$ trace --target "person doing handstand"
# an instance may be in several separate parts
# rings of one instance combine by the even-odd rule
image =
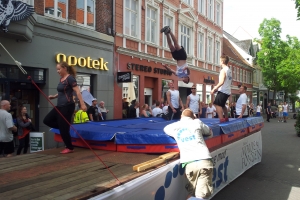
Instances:
[[[171,69],[168,65],[164,64],[163,66],[168,70],[169,70],[175,75],[182,79],[183,82],[187,84],[188,84],[190,80],[189,76],[190,72],[188,68],[187,59],[187,54],[184,48],[184,47],[179,45],[177,40],[175,36],[172,32],[169,26],[166,26],[160,30],[161,33],[165,33],[167,40],[168,45],[170,49],[172,56],[177,62],[177,67],[176,71]]]

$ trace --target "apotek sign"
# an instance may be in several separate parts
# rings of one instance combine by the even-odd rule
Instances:
[[[64,54],[60,53],[56,55],[56,62],[58,63],[63,61],[68,63],[69,66],[79,66],[84,68],[85,67],[92,69],[103,70],[108,71],[108,67],[107,66],[108,62],[105,62],[103,58],[99,58],[99,60],[94,60],[90,58],[92,57],[85,57],[87,58],[81,57],[77,58],[77,57],[72,55],[68,56],[67,56]]]

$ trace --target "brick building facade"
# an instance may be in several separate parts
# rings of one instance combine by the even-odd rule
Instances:
[[[168,88],[165,84],[167,80],[173,79],[180,92],[181,99],[185,102],[187,95],[191,92],[190,89],[193,83],[197,85],[197,92],[201,97],[201,101],[208,103],[214,99],[209,93],[213,85],[218,82],[218,76],[220,68],[219,58],[222,53],[223,37],[223,0],[126,0],[115,1],[115,12],[116,16],[115,29],[116,33],[115,42],[115,76],[117,72],[132,71],[136,83],[130,85],[114,84],[115,97],[114,108],[115,106],[114,118],[122,118],[122,99],[126,97],[129,102],[135,98],[142,104],[152,104],[152,100],[159,100],[165,96],[165,93]],[[131,64],[142,66],[146,66],[163,70],[162,64],[169,64],[171,68],[176,69],[176,64],[167,45],[165,35],[160,33],[160,29],[166,25],[169,25],[178,39],[179,43],[186,49],[188,56],[187,62],[191,71],[190,80],[190,84],[185,84],[173,75],[159,74],[153,72],[145,72],[136,68],[130,68]],[[135,90],[134,94],[127,96],[126,90]]]

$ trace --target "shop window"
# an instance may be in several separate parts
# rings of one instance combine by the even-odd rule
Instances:
[[[206,11],[205,6],[205,0],[198,0],[198,12],[202,14],[203,15],[205,15],[205,9]]]
[[[206,85],[206,103],[205,101],[206,104],[211,103],[211,94],[210,93],[212,89],[212,86],[210,85]]]
[[[168,15],[164,15],[164,26],[168,26],[172,29],[170,30],[173,30],[173,17],[172,17]],[[163,37],[163,41],[164,45],[165,48],[169,48],[166,37]]]
[[[173,80],[162,79],[162,97],[160,98],[164,98],[162,99],[167,100],[166,93],[169,89],[169,86],[168,83]]]
[[[91,93],[92,93],[91,88],[91,75],[87,74],[85,74],[77,73],[76,76],[76,80],[81,92],[84,90],[86,90],[90,92]]]
[[[78,24],[88,27],[90,27],[94,28],[95,26],[95,1],[93,0],[77,0],[76,19]]]
[[[200,98],[201,103],[203,100],[203,84],[197,84],[196,87],[196,94],[198,94]]]
[[[6,68],[0,68],[0,78],[7,78],[6,75],[7,77],[6,72],[7,71]]]
[[[7,95],[6,93],[6,89],[5,84],[0,83],[0,101],[5,100]]]
[[[122,86],[122,97],[128,99],[126,100],[130,103],[134,100],[139,101],[139,76],[133,75],[133,81],[129,83],[123,83]]]
[[[185,49],[187,54],[190,54],[190,49],[191,43],[190,45],[191,39],[191,28],[188,27],[184,25],[181,25],[181,44]]]
[[[198,56],[200,59],[204,59],[204,34],[202,33],[198,33]]]
[[[45,15],[46,15],[62,19],[67,19],[68,5],[68,0],[45,0]]]
[[[147,6],[147,26],[146,30],[147,36],[147,41],[153,43],[157,43],[157,38],[156,40],[157,32],[157,10],[151,7]]]
[[[138,17],[138,0],[126,0],[124,4],[125,4],[125,34],[133,37],[137,37]]]

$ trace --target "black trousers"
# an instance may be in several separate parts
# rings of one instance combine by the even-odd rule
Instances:
[[[19,140],[19,146],[17,151],[17,155],[20,155],[21,152],[24,147],[23,154],[26,154],[29,146],[29,132],[24,138],[20,139]]]
[[[271,113],[269,111],[269,115],[267,112],[267,121],[269,121],[271,117]]]
[[[59,129],[61,137],[64,142],[66,147],[71,150],[75,149],[74,148],[72,144],[70,133],[70,127],[67,122],[63,119],[61,115],[57,113],[57,111],[53,108],[46,116],[44,119],[43,123],[49,127]],[[75,104],[73,103],[74,104],[69,104],[65,106],[60,107],[56,107],[67,120],[70,124],[75,108]]]
[[[181,113],[180,108],[174,108],[176,111],[176,113],[173,113],[172,109],[169,105],[168,107],[168,118],[169,120],[176,119],[180,119],[181,117]]]

